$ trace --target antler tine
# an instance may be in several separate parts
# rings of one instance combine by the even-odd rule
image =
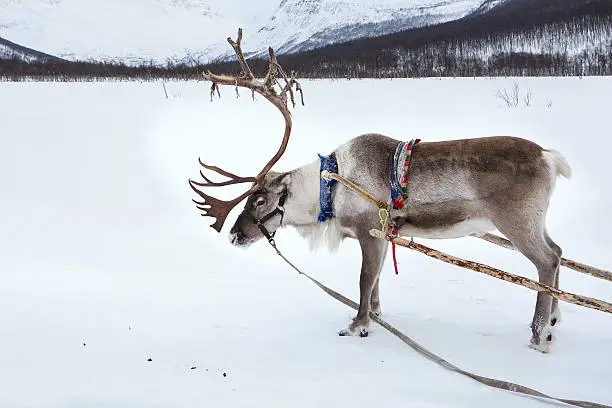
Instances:
[[[305,105],[304,102],[303,89],[302,91],[301,85],[297,80],[297,75],[294,70],[292,73],[292,81],[296,86],[296,92],[297,90],[300,94],[301,102],[303,107]]]
[[[192,183],[201,187],[218,187],[249,182],[257,182],[257,179],[253,177],[244,178],[238,179],[234,179],[221,182],[214,182],[204,175],[202,171],[200,171],[200,175],[206,182],[200,182],[192,181]]]
[[[208,165],[202,162],[200,158],[198,158],[199,164],[206,169],[214,171],[219,174],[226,177],[230,178],[230,180],[222,182],[214,182],[211,180],[200,170],[200,176],[204,179],[204,183],[194,181],[193,183],[199,186],[204,187],[217,187],[248,182],[255,182],[258,180],[254,177],[242,177],[234,174],[215,166]]]
[[[293,87],[295,84],[296,89],[300,94],[302,106],[304,106],[303,92],[301,86],[297,80],[296,77],[295,71],[292,71],[291,78],[288,78],[286,74],[279,64],[278,68],[285,81],[285,85],[281,92],[281,96],[286,99],[287,92],[289,93],[291,102],[293,107],[295,107],[295,101]]]
[[[209,225],[218,232],[220,232],[225,221],[231,210],[241,201],[257,189],[257,185],[255,185],[235,199],[228,201],[218,199],[204,193],[195,186],[198,184],[189,179],[189,183],[194,192],[195,192],[204,200],[200,202],[195,200],[192,200],[202,212],[202,216],[212,217],[216,219],[214,223]]]
[[[270,161],[266,164],[257,177],[263,179],[268,172],[284,153],[288,143],[292,126],[291,114],[287,106],[287,100],[286,93],[290,89],[293,101],[292,86],[295,85],[297,89],[301,90],[299,83],[294,77],[292,81],[287,81],[286,85],[278,95],[272,86],[277,82],[276,76],[279,72],[286,78],[283,70],[277,60],[276,56],[272,47],[269,47],[269,69],[264,83],[268,91],[264,96],[280,110],[285,120],[285,130],[282,142],[280,148]]]
[[[242,33],[242,28],[239,28],[238,33],[237,40],[235,41],[232,40],[231,37],[228,37],[227,40],[234,50],[241,68],[242,72],[242,76],[248,78],[252,78],[254,77],[244,57],[243,53],[241,49]]]
[[[214,82],[213,82],[210,89],[210,100],[212,103],[215,91],[216,90],[219,97],[220,99],[220,91],[218,85]]]
[[[265,176],[284,153],[288,144],[292,126],[291,115],[287,105],[287,93],[289,93],[293,106],[295,106],[293,87],[302,94],[302,105],[304,104],[301,87],[294,74],[289,79],[276,59],[273,48],[269,46],[269,63],[268,70],[263,80],[257,80],[254,76],[248,65],[241,49],[242,29],[240,28],[235,42],[229,36],[227,40],[234,50],[241,68],[241,74],[237,77],[226,75],[218,75],[208,71],[202,74],[205,79],[212,81],[211,92],[211,99],[215,90],[219,93],[219,85],[225,85],[234,86],[237,92],[239,87],[249,88],[253,94],[257,92],[263,96],[281,112],[285,121],[285,130],[281,145],[276,153],[255,177],[241,177],[215,166],[206,165],[199,159],[200,165],[206,169],[210,170],[229,178],[230,180],[219,182],[213,182],[200,171],[205,182],[197,182],[189,180],[190,187],[204,200],[200,202],[194,200],[199,209],[203,211],[202,215],[216,218],[216,222],[210,226],[220,232],[227,215],[243,199],[259,189],[263,184]],[[250,189],[233,200],[225,201],[217,199],[204,193],[196,187],[218,187],[247,182],[254,182]],[[285,81],[285,85],[278,94],[274,87],[278,83],[277,76],[280,73]]]
[[[269,90],[275,94],[274,88],[273,87],[277,80],[276,76],[278,67],[279,67],[273,48],[269,46],[268,52],[269,50],[269,64],[268,71],[264,80],[264,86]]]
[[[222,169],[216,166],[208,165],[202,162],[200,158],[198,158],[198,161],[200,165],[206,169],[214,171],[226,177],[234,179],[247,179],[244,177],[242,177],[229,172]]]

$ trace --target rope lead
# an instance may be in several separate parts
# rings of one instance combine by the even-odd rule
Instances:
[[[511,382],[481,376],[464,370],[431,352],[390,324],[380,317],[370,312],[370,318],[421,355],[434,362],[444,368],[470,378],[480,383],[490,387],[513,392],[524,395],[560,402],[582,408],[612,408],[611,406],[601,404],[587,401],[573,400],[552,397],[531,388]],[[279,256],[292,268],[299,274],[304,276],[321,289],[335,299],[355,310],[359,310],[359,305],[355,302],[321,283],[313,277],[302,271],[294,265],[283,255],[274,242],[270,242],[270,244]]]

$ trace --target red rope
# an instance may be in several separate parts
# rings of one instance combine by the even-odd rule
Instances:
[[[395,274],[398,275],[398,268],[396,254],[396,247],[395,243],[392,242],[392,252]]]
[[[396,246],[394,242],[391,242],[392,246],[392,253],[394,268],[396,276],[397,275],[399,274],[396,253]],[[397,236],[398,231],[396,227],[392,226],[390,229],[390,233],[393,237]]]

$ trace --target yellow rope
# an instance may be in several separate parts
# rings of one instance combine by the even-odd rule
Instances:
[[[386,202],[380,200],[373,196],[363,189],[352,182],[335,173],[332,173],[326,170],[320,173],[322,178],[329,179],[333,179],[343,184],[347,187],[353,190],[359,194],[364,198],[372,202],[380,208],[378,209],[383,209],[386,211],[388,206]]]
[[[379,209],[378,213],[381,225],[381,231],[385,231],[386,229],[389,216],[389,212],[386,208],[384,209],[380,208],[382,209]]]

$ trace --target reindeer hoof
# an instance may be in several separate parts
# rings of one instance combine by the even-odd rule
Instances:
[[[560,324],[562,320],[561,312],[560,311],[558,305],[557,306],[553,311],[551,315],[551,326],[556,326]]]
[[[534,334],[531,339],[530,344],[530,348],[545,354],[550,352],[550,347],[554,340],[554,337],[552,333],[552,327],[547,327],[537,338]]]
[[[548,354],[550,351],[550,343],[546,342],[543,344],[536,344],[532,342],[529,347],[534,350],[538,351],[544,354]]]
[[[369,333],[368,329],[364,327],[360,327],[362,328],[358,328],[350,329],[352,328],[343,329],[338,332],[338,335],[342,337],[349,336],[358,336],[363,338],[368,337]]]

